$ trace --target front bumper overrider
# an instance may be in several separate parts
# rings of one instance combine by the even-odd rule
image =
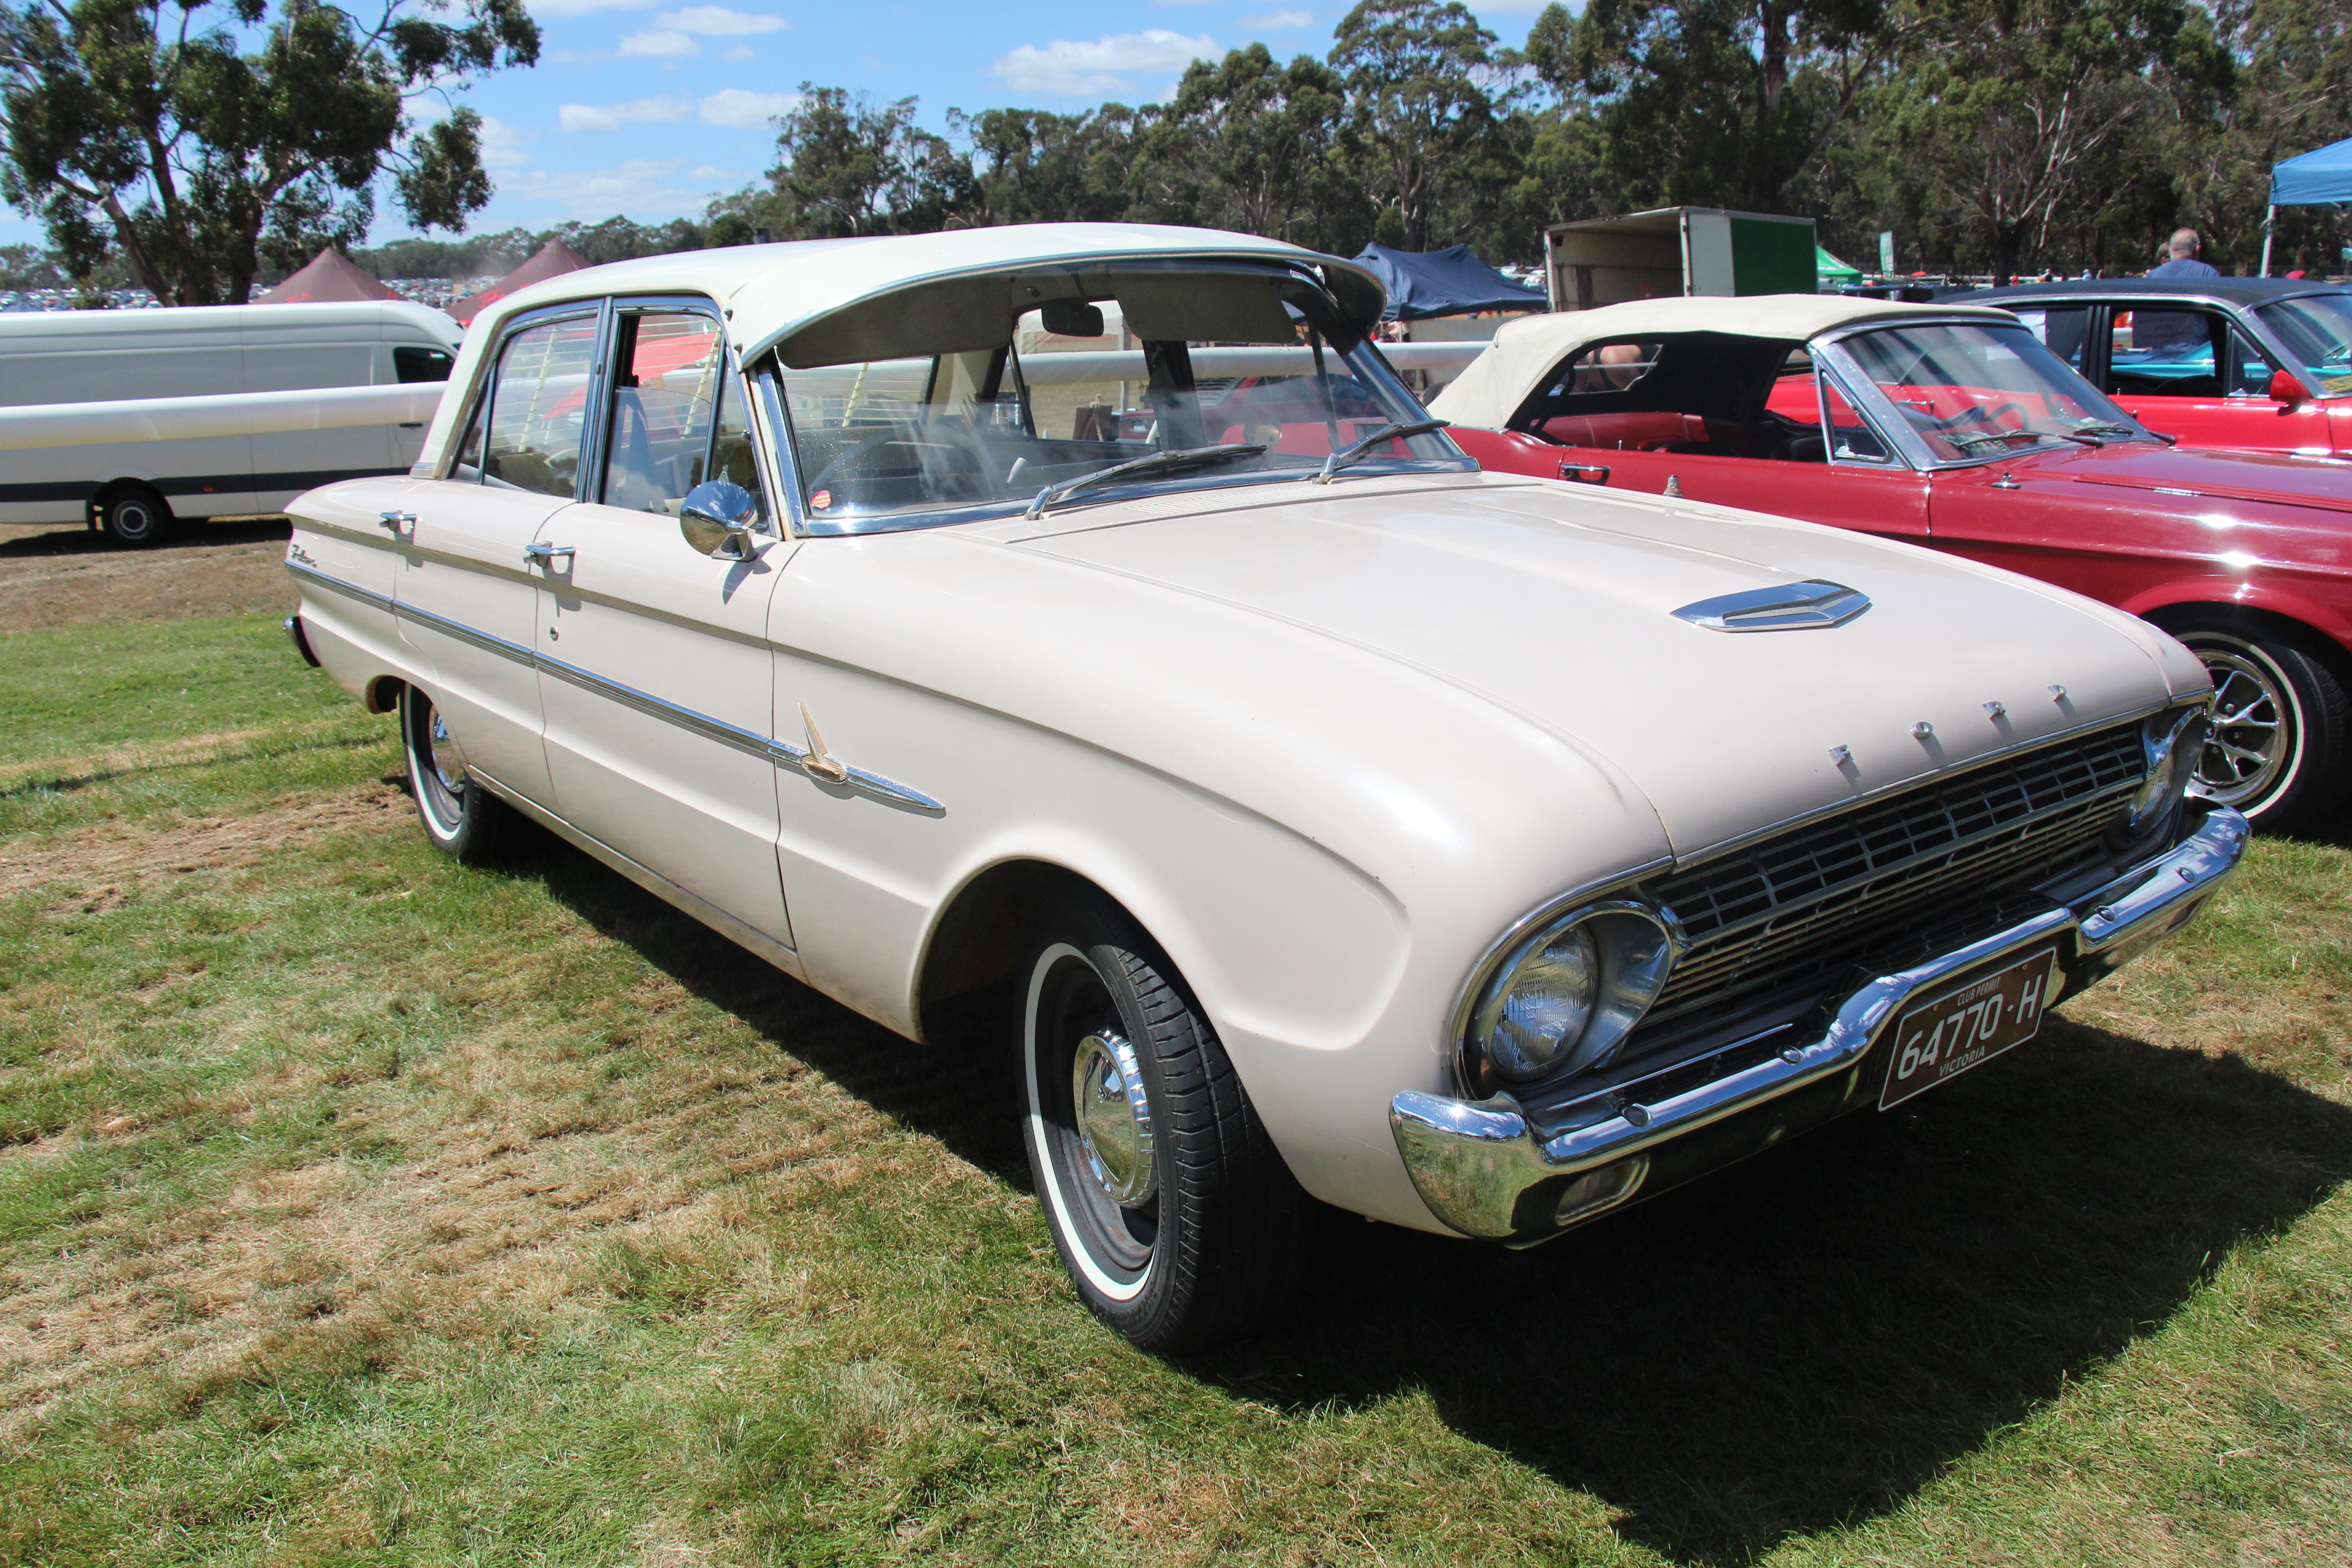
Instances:
[[[1809,1125],[1852,1106],[1861,1083],[1858,1074],[1839,1092],[1830,1081],[1855,1068],[1913,994],[2040,944],[2056,944],[2051,1003],[2091,984],[2184,925],[2242,859],[2251,830],[2241,813],[2218,806],[2182,842],[2090,896],[1863,986],[1843,1003],[1816,1039],[1649,1105],[1627,1101],[1614,1115],[1543,1139],[1507,1092],[1479,1102],[1416,1091],[1399,1093],[1390,1106],[1391,1131],[1415,1186],[1435,1218],[1466,1237],[1535,1241],[1664,1185],[1652,1165],[1673,1165],[1678,1181],[1776,1142],[1790,1125],[1768,1110],[1786,1105]],[[1748,1136],[1693,1140],[1692,1135],[1735,1119],[1771,1121]],[[1696,1160],[1669,1158],[1686,1139]]]

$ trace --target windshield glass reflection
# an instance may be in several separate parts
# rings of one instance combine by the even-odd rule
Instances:
[[[2324,396],[2352,393],[2352,293],[2329,293],[2291,299],[2261,307],[2256,313],[2279,338],[2298,366],[2298,374],[2307,376],[2314,384],[2308,389]]]
[[[1001,346],[959,347],[990,334],[960,319],[941,322],[940,351],[781,371],[807,520],[814,526],[894,526],[940,514],[1026,506],[1046,489],[1153,454],[1186,452],[1184,462],[1150,465],[1102,486],[1074,490],[1072,505],[1133,491],[1311,477],[1328,457],[1391,424],[1422,422],[1427,416],[1396,377],[1360,340],[1343,340],[1336,311],[1304,279],[1224,270],[1193,276],[1158,271],[1143,285],[1112,273],[1093,288],[1010,316]],[[1349,472],[1400,467],[1470,467],[1452,442],[1435,433],[1395,439]]]
[[[1947,323],[1881,329],[1847,338],[1843,345],[1864,374],[1881,390],[1939,462],[1980,460],[2059,441],[2094,441],[2145,437],[2143,429],[2021,326]]]

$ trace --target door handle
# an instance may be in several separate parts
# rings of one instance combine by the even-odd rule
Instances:
[[[402,537],[402,526],[406,524],[409,537],[413,537],[417,517],[412,512],[394,510],[386,510],[380,513],[378,520],[380,525],[385,527],[395,538]]]
[[[527,563],[536,563],[544,568],[551,567],[556,559],[570,560],[575,555],[574,546],[533,543],[524,547],[523,553]]]
[[[1601,485],[1607,485],[1611,475],[1610,466],[1563,462],[1559,465],[1559,477],[1564,480]]]

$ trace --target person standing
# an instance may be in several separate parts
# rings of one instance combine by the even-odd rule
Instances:
[[[2194,228],[2183,227],[2172,234],[2166,248],[2168,258],[2147,275],[2149,279],[2199,279],[2220,277],[2218,269],[2201,259],[2201,238]]]

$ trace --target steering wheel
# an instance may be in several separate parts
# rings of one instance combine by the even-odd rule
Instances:
[[[857,478],[860,460],[889,444],[926,442],[957,447],[971,458],[974,473],[986,474],[990,460],[982,446],[971,435],[947,428],[912,429],[901,426],[889,429],[840,453],[807,482],[810,493],[824,488],[837,474],[845,479]]]

